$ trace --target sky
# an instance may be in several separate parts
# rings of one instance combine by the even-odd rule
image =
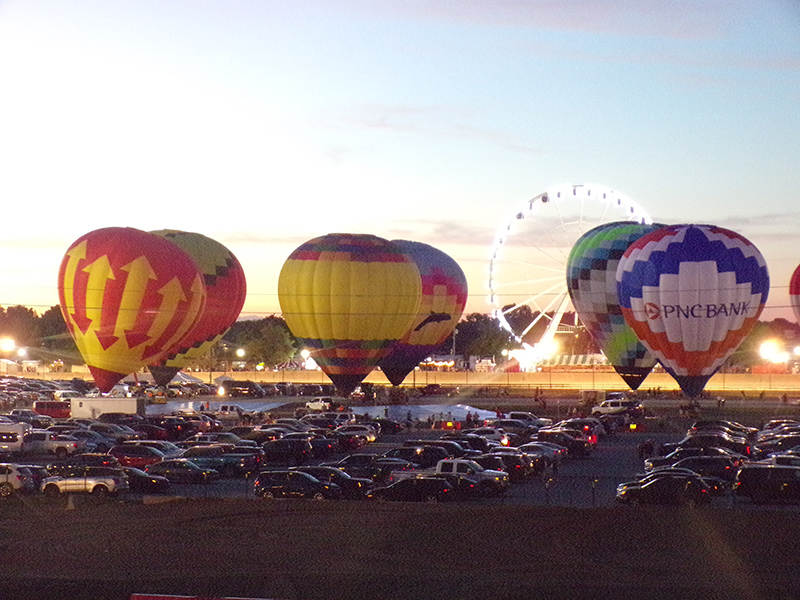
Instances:
[[[452,255],[466,273],[470,290],[467,312],[490,312],[488,274],[493,242],[522,204],[553,186],[593,182],[633,198],[657,223],[712,223],[735,230],[756,244],[769,264],[772,288],[762,320],[791,316],[787,284],[800,259],[800,3],[790,0],[302,0],[126,0],[0,0],[0,212],[4,226],[0,235],[0,306],[26,305],[40,313],[58,303],[56,274],[67,247],[85,232],[112,226],[196,231],[224,243],[241,260],[249,285],[243,316],[278,314],[277,278],[285,258],[303,241],[332,232],[364,233],[428,243]]]

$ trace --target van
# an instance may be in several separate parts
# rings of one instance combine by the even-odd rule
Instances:
[[[24,436],[34,428],[28,423],[0,423],[0,454],[4,454],[21,453],[24,445],[23,440]]]
[[[80,393],[74,390],[55,390],[53,393],[55,400],[71,400],[69,399],[80,397],[81,395]]]

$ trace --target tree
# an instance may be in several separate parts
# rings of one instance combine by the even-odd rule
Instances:
[[[231,345],[244,349],[248,362],[263,363],[269,367],[289,360],[294,357],[297,351],[296,341],[282,317],[270,316],[263,319],[239,321],[233,325],[225,336],[225,340]]]
[[[489,315],[478,313],[471,313],[457,325],[458,332],[456,339],[457,352],[465,357],[474,356],[499,356],[503,349],[507,349],[511,344],[511,335],[501,327],[497,319]]]
[[[17,346],[34,346],[38,345],[40,336],[39,323],[39,318],[36,312],[32,309],[20,305],[16,305],[0,312],[0,335],[11,338],[16,342]]]

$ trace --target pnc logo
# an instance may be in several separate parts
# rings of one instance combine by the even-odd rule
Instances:
[[[644,304],[645,313],[648,319],[652,320],[660,318],[660,310],[659,306],[653,303],[649,302]]]

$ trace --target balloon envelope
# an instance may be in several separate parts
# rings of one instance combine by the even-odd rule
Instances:
[[[167,351],[167,355],[156,364],[149,367],[157,385],[166,385],[182,369],[209,352],[215,343],[219,341],[240,315],[246,296],[246,278],[242,266],[230,250],[217,241],[198,233],[168,230],[150,232],[174,243],[194,260],[204,280],[207,294],[205,305],[194,325],[177,345]]]
[[[305,242],[286,259],[279,276],[278,295],[284,319],[295,337],[311,351],[311,356],[334,383],[341,394],[347,396],[366,377],[397,341],[407,332],[418,312],[421,290],[420,275],[411,258],[386,239],[366,234],[330,234]]]
[[[468,292],[466,277],[458,264],[447,254],[427,244],[404,240],[392,240],[393,244],[410,256],[416,265],[421,277],[421,297],[419,311],[409,330],[398,343],[394,345],[387,356],[380,361],[379,365],[389,380],[394,385],[400,385],[408,374],[424,359],[440,346],[454,330],[461,317],[467,300]]]
[[[769,292],[769,277],[765,260],[756,247],[744,237],[727,229],[708,225],[677,225],[660,229],[637,240],[628,249],[620,261],[617,272],[618,292],[623,315],[647,348],[654,353],[688,396],[695,397],[701,393],[707,381],[736,349],[758,320]]]
[[[617,291],[616,273],[618,264],[624,253],[634,241],[663,226],[624,221],[603,224],[583,234],[575,243],[568,258],[567,269],[567,286],[573,304],[582,322],[597,345],[611,364],[631,389],[637,389],[656,363],[656,357],[647,350],[631,327],[626,322],[620,307]]]
[[[793,273],[790,282],[789,288],[790,302],[796,319],[800,323],[800,266],[798,266]]]
[[[123,377],[159,359],[190,330],[204,306],[206,296],[205,285],[194,261],[175,245],[163,238],[132,228],[111,227],[93,231],[76,240],[67,251],[60,266],[58,283],[60,304],[67,326],[91,372],[100,391],[107,392]]]

